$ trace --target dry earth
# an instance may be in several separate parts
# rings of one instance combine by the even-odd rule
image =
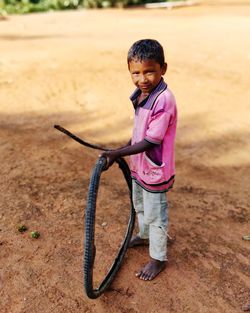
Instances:
[[[249,2],[211,1],[198,6],[173,10],[102,10],[52,13],[10,17],[0,22],[0,253],[0,291],[1,313],[88,313],[142,313],[233,313],[242,312],[242,306],[250,302],[249,242],[242,240],[242,236],[249,234],[250,170],[250,113],[250,7]],[[60,124],[88,141],[115,147],[128,140],[131,132],[133,113],[128,97],[133,88],[126,66],[126,52],[133,41],[146,37],[158,39],[164,45],[169,66],[166,81],[176,96],[179,110],[179,120],[176,150],[177,176],[175,187],[168,195],[170,206],[170,219],[169,232],[176,237],[176,242],[168,249],[169,264],[166,270],[153,282],[144,282],[137,279],[133,273],[148,260],[148,250],[144,247],[128,251],[122,267],[109,290],[97,300],[90,300],[84,295],[82,280],[83,232],[85,206],[90,175],[99,153],[85,148],[53,129],[53,124]],[[125,231],[129,210],[128,193],[118,168],[115,166],[103,175],[98,200],[96,228],[97,254],[95,270],[95,284],[101,279],[113,261]],[[28,233],[36,229],[42,234],[39,239],[31,239]],[[21,235],[17,230],[18,223],[24,223],[29,229]]]

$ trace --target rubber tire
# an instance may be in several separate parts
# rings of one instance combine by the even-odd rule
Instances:
[[[130,216],[124,240],[115,260],[107,274],[97,289],[93,289],[93,271],[95,256],[95,247],[94,243],[95,239],[95,222],[96,202],[98,191],[101,174],[106,164],[106,158],[100,156],[93,170],[90,181],[85,214],[84,243],[84,267],[83,265],[84,273],[84,286],[86,295],[91,299],[96,299],[108,288],[114,278],[120,267],[125,254],[133,232],[135,221],[135,212],[132,200],[132,182],[129,168],[125,160],[121,158],[116,161],[122,171],[130,192],[130,204],[131,202]]]

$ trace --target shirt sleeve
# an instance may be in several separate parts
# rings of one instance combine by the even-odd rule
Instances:
[[[145,140],[155,144],[160,144],[162,141],[164,137],[169,126],[171,115],[169,112],[165,112],[164,110],[160,110],[150,118],[150,119],[146,133]]]

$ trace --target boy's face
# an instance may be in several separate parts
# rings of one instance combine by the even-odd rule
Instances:
[[[167,69],[167,65],[166,63],[161,67],[159,63],[152,59],[149,59],[141,61],[138,60],[134,60],[130,61],[128,65],[132,80],[136,87],[137,87],[141,90],[142,94],[146,95],[150,94],[153,89],[157,86],[161,79],[162,75],[164,75]]]

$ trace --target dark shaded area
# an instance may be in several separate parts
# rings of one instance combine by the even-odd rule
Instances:
[[[14,281],[22,287],[15,301],[21,301],[19,297],[29,296],[21,312],[30,311],[35,307],[39,310],[46,308],[48,312],[54,309],[81,312],[90,307],[82,292],[83,221],[85,204],[91,170],[98,156],[98,151],[90,150],[74,142],[53,128],[54,124],[60,124],[73,132],[74,125],[92,120],[91,114],[87,114],[83,117],[69,112],[49,115],[36,114],[0,115],[0,161],[1,167],[0,190],[2,195],[0,200],[1,236],[1,279],[6,287],[0,291],[2,303],[11,303],[13,297],[7,293],[13,286]],[[236,149],[248,149],[247,141],[242,141],[250,134],[228,133],[222,138],[204,139],[197,142],[190,137],[189,143],[181,139],[183,134],[190,134],[206,124],[202,116],[191,116],[186,120],[182,120],[178,131],[177,150],[177,179],[174,189],[168,195],[170,203],[170,232],[176,236],[176,242],[169,250],[170,267],[159,279],[159,283],[164,281],[174,303],[167,299],[164,307],[174,313],[180,312],[180,300],[181,288],[171,275],[176,272],[181,276],[185,273],[194,273],[201,285],[191,285],[197,289],[197,301],[201,301],[207,309],[213,307],[217,301],[224,302],[235,312],[240,312],[242,305],[247,302],[250,290],[244,279],[250,272],[249,264],[245,263],[250,253],[247,243],[241,239],[249,227],[249,189],[245,182],[249,182],[250,164],[214,168],[208,167],[200,162],[203,157],[226,153],[230,153]],[[126,207],[121,206],[126,199],[128,195],[118,188],[123,188],[114,167],[104,178],[102,185],[104,193],[100,194],[101,204],[98,213],[98,225],[97,234],[102,252],[100,262],[112,262],[112,254],[115,249],[112,244],[118,235],[122,232],[121,227],[127,216]],[[119,306],[122,297],[133,298],[138,287],[136,279],[130,286],[122,285],[130,264],[137,266],[138,258],[142,259],[147,257],[147,251],[142,248],[131,250],[111,288],[114,292],[109,292],[101,300],[103,306],[108,308],[108,299],[117,297],[117,312],[121,312]],[[36,244],[14,231],[16,224],[21,221],[28,225],[29,231],[38,228],[42,236]],[[103,236],[108,232],[102,224],[107,212],[112,215],[117,228],[107,237]],[[91,142],[95,131],[75,133],[82,138]],[[98,130],[96,140],[99,144],[98,135],[113,133],[117,125],[110,128]],[[128,122],[125,118],[120,124],[127,128]],[[3,273],[5,263],[9,266],[8,272]],[[102,142],[102,144],[113,147],[113,143]],[[116,176],[116,184],[111,183]],[[203,294],[207,294],[207,298],[203,299]],[[37,297],[38,289],[41,296]]]

